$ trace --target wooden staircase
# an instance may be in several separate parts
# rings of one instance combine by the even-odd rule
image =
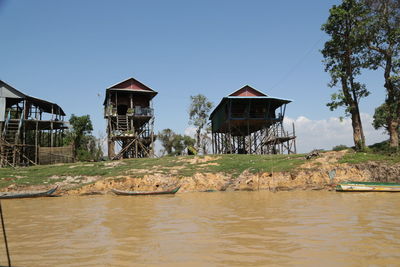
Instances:
[[[0,153],[1,161],[1,165],[3,166],[8,166],[6,165],[14,166],[15,164],[14,160],[15,162],[16,153],[18,152],[17,149],[16,145],[18,144],[18,136],[20,124],[20,120],[18,119],[10,119],[4,127],[6,127],[5,128],[2,134],[1,141],[1,155]]]
[[[16,144],[18,140],[17,136],[19,125],[19,120],[10,120],[8,123],[7,127],[5,130],[4,140],[9,143],[12,144]]]
[[[14,148],[13,146],[8,144],[3,141],[2,145],[1,156],[1,165],[4,166],[13,166],[14,152]]]
[[[117,130],[121,131],[123,132],[128,131],[128,121],[127,116],[123,115],[118,115],[117,118]]]

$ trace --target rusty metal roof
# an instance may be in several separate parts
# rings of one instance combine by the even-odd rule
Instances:
[[[63,110],[58,104],[47,101],[42,99],[27,95],[16,89],[0,79],[0,83],[4,85],[11,91],[17,95],[22,99],[23,99],[27,100],[41,108],[44,112],[52,114],[58,114],[64,116],[65,116],[65,112]]]
[[[129,78],[121,82],[115,84],[107,88],[106,87],[106,92],[111,91],[118,91],[133,92],[141,94],[145,94],[150,95],[151,99],[157,95],[159,93],[152,89],[136,79],[132,77]],[[103,105],[106,105],[108,96],[108,94],[106,93]]]
[[[230,96],[223,97],[221,101],[211,113],[209,119],[211,120],[214,115],[215,112],[229,99],[236,99],[246,101],[254,99],[255,100],[263,100],[267,102],[271,102],[275,104],[278,107],[284,104],[286,104],[292,102],[292,100],[288,99],[280,98],[269,96],[247,85],[237,90],[229,95]],[[248,88],[260,94],[259,96],[253,95],[255,96],[234,96],[234,94],[242,90]]]

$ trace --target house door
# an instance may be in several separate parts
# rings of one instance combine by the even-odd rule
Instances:
[[[118,105],[117,108],[117,114],[120,115],[126,115],[127,113],[128,106],[126,105]]]

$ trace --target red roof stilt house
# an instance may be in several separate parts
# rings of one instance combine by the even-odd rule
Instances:
[[[213,152],[217,154],[225,154],[229,153],[248,154],[294,153],[296,153],[296,148],[294,130],[293,124],[293,133],[286,132],[283,127],[283,120],[287,104],[292,100],[272,97],[265,94],[247,85],[227,96],[225,96],[211,114],[210,118],[212,125],[212,136]]]
[[[111,159],[152,157],[154,154],[154,135],[153,131],[154,119],[154,111],[152,107],[152,100],[158,93],[134,78],[130,78],[106,89],[106,94],[104,102],[105,119],[107,120],[108,150],[108,157]],[[118,153],[115,153],[115,142],[119,145],[120,149]]]

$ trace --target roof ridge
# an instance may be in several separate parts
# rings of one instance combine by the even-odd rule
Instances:
[[[105,89],[111,89],[116,88],[116,86],[126,82],[130,80],[132,80],[137,83],[141,86],[150,91],[155,92],[157,92],[153,90],[153,89],[136,79],[132,77],[130,77],[126,79],[111,86]],[[126,88],[119,88],[122,89],[128,89]],[[133,88],[128,88],[131,89]]]
[[[263,96],[268,96],[268,95],[258,90],[247,84],[246,85],[239,89],[235,91],[228,95],[229,96],[235,96],[234,94],[240,91],[241,90],[248,88],[262,95]]]

